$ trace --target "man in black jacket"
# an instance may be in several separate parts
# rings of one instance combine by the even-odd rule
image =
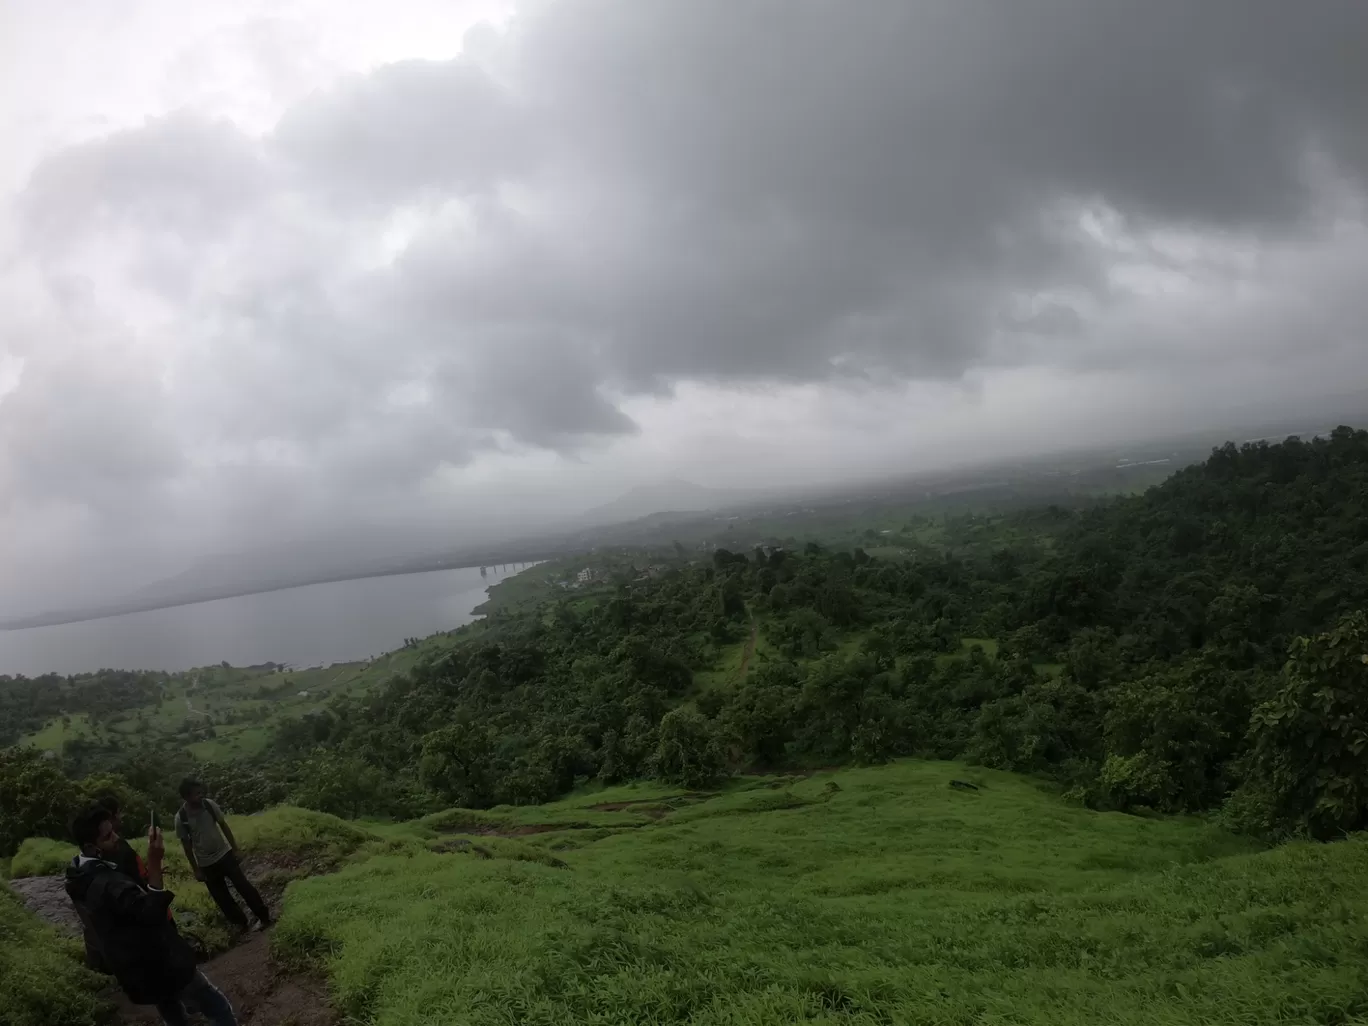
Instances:
[[[72,833],[81,853],[66,872],[66,889],[73,902],[82,908],[96,935],[108,965],[131,1002],[155,1005],[166,1026],[187,1026],[186,1004],[194,1005],[213,1026],[236,1026],[236,1019],[227,998],[196,968],[193,951],[179,934],[168,912],[174,895],[163,888],[164,844],[160,830],[148,829],[147,884],[131,879],[112,859],[119,850],[119,837],[109,808],[97,804],[74,817]]]
[[[146,887],[147,872],[145,863],[125,838],[120,816],[120,804],[117,797],[111,794],[99,799],[99,803],[109,809],[114,829],[119,836],[116,848],[103,860],[112,862],[127,876]],[[81,903],[73,901],[73,906],[82,924],[87,967],[106,974],[111,974],[89,915]],[[82,856],[78,853],[71,861],[71,867],[78,867]]]

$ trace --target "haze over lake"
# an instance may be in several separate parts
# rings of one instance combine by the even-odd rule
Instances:
[[[405,638],[420,637],[466,624],[477,618],[471,611],[486,599],[486,588],[515,573],[490,567],[484,579],[476,567],[324,583],[73,623],[0,632],[0,674],[34,676],[51,671],[66,675],[106,668],[177,671],[224,661],[240,666],[271,662],[302,666],[364,659],[401,646]]]

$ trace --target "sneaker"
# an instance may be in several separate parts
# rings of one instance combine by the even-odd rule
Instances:
[[[258,919],[253,923],[252,928],[253,932],[262,932],[270,928],[273,924],[273,920],[264,920]]]

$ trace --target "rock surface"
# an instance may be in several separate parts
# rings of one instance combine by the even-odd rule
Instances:
[[[57,927],[69,935],[80,936],[81,924],[64,889],[64,878],[60,875],[23,878],[9,881],[10,888],[20,896],[26,906],[43,920]]]

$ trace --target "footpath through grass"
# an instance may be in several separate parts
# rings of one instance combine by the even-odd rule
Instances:
[[[517,1023],[874,1024],[1183,1024],[1368,1023],[1368,928],[1365,924],[1368,845],[1359,840],[1324,846],[1297,843],[1266,852],[1196,820],[1145,819],[1073,808],[1021,778],[911,760],[887,767],[752,784],[714,797],[628,787],[537,809],[476,815],[451,813],[383,830],[391,850],[329,876],[292,883],[273,943],[281,956],[326,967],[343,1013],[380,1026]],[[955,776],[979,782],[976,793],[950,788]]]

